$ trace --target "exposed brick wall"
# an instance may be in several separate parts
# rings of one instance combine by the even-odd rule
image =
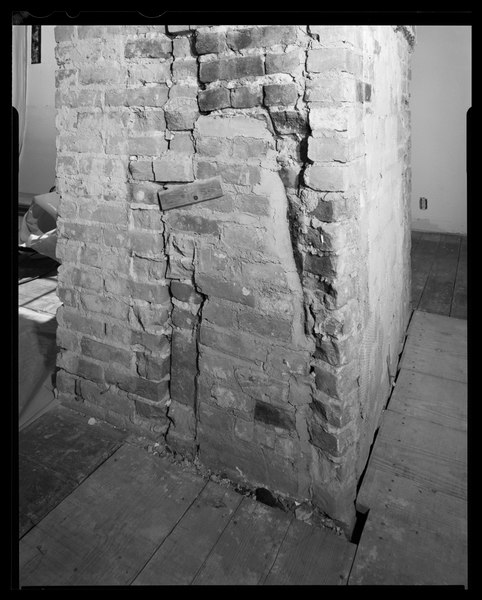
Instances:
[[[58,190],[62,198],[58,225],[59,291],[63,304],[58,314],[58,389],[62,402],[161,440],[231,477],[299,499],[310,499],[349,529],[353,523],[356,486],[390,383],[386,378],[387,356],[393,369],[408,310],[408,110],[406,105],[409,45],[404,33],[391,27],[291,26],[162,26],[57,27]],[[159,210],[159,198],[194,182],[217,180],[222,186],[222,197],[167,211]]]

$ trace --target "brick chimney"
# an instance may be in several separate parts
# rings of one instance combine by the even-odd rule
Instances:
[[[58,313],[58,392],[62,403],[168,445],[236,481],[262,487],[295,500],[312,502],[350,531],[354,522],[356,489],[383,408],[390,392],[409,311],[409,217],[410,173],[409,67],[413,30],[399,26],[147,26],[57,26],[57,190],[61,197],[58,225],[59,295],[63,304]]]

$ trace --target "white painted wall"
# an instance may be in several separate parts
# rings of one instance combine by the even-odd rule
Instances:
[[[30,64],[30,55],[31,27],[28,26],[28,37],[29,43],[27,56],[28,64],[27,87],[27,119],[25,145],[20,161],[18,186],[19,194],[39,194],[48,192],[55,182],[56,142],[55,111],[55,72],[56,64],[54,51],[55,47],[54,26],[42,26],[41,35],[41,64]]]
[[[466,113],[471,104],[471,26],[416,26],[417,37],[412,66],[411,103],[412,125],[412,229],[416,230],[466,234],[467,229],[466,140]],[[422,196],[428,199],[428,210],[419,209],[419,198]]]

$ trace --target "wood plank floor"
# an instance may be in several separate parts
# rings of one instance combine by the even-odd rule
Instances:
[[[461,319],[467,319],[467,237],[459,235],[422,232],[412,232],[412,250],[411,254],[412,276],[412,309],[449,316]]]
[[[350,585],[410,584],[467,585],[467,320],[415,311],[411,321],[394,391],[384,415],[358,496],[358,505],[365,510],[369,510],[349,580]]]
[[[298,585],[467,583],[466,433],[467,429],[466,384],[466,237],[414,232],[412,238],[412,301],[415,308],[396,386],[383,420],[358,498],[360,506],[370,509],[358,548],[332,532],[312,527],[293,518],[291,514],[261,504],[145,451],[116,429],[100,423],[90,427],[86,418],[64,407],[47,408],[36,401],[20,433],[19,569],[21,586],[218,584]],[[41,345],[54,343],[52,319],[60,303],[56,295],[56,278],[54,274],[19,286],[20,320]],[[19,349],[25,365],[35,358],[27,350],[34,345],[23,343]],[[53,388],[34,382],[49,403]],[[43,370],[54,370],[44,361]]]
[[[292,514],[257,502],[217,483],[202,478],[191,468],[182,468],[168,459],[155,456],[105,424],[87,425],[87,419],[64,407],[59,407],[34,421],[22,433],[20,483],[22,496],[20,520],[19,578],[21,587],[68,585],[141,585],[191,584],[201,585],[346,584],[356,546],[328,530],[319,529],[297,521]],[[37,497],[33,488],[40,479],[42,483]]]

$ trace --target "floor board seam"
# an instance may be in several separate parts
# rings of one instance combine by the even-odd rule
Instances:
[[[156,547],[150,556],[145,563],[135,575],[127,585],[131,586],[149,564],[153,557],[168,539],[173,532],[202,493],[206,487],[209,481],[205,481],[203,487],[199,491],[192,501],[186,508],[182,514],[166,535],[162,540]]]
[[[205,559],[201,565],[196,572],[189,585],[193,585],[196,579],[201,572],[207,562],[212,554],[218,543],[220,539],[231,522],[237,513],[245,498],[241,497],[241,499],[236,508],[233,512],[220,533],[216,541],[211,548]]]

